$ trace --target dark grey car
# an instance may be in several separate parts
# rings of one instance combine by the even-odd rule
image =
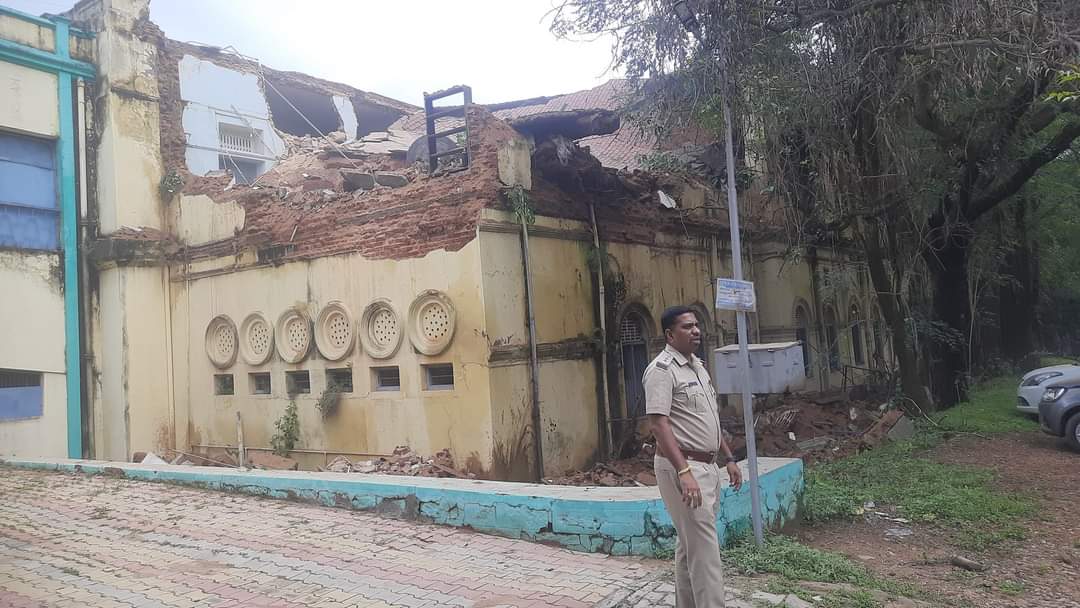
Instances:
[[[1047,388],[1039,405],[1039,417],[1043,430],[1047,433],[1060,437],[1064,437],[1069,446],[1075,450],[1080,451],[1080,384],[1070,384],[1063,385],[1054,385]]]

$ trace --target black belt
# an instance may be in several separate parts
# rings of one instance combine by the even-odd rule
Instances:
[[[685,449],[680,447],[680,451],[686,460],[691,460],[703,463],[710,464],[715,462],[717,454],[716,452],[705,452]],[[667,458],[666,454],[662,454],[662,450],[658,450],[661,456]]]
[[[716,452],[703,452],[691,450],[680,449],[685,459],[710,464],[716,461]]]

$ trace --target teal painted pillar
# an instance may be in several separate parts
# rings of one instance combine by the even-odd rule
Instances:
[[[59,175],[58,174],[61,214],[61,237],[64,266],[64,298],[66,347],[65,351],[67,414],[67,450],[69,458],[83,458],[82,425],[82,400],[80,310],[78,267],[79,244],[78,233],[79,212],[76,195],[74,111],[72,74],[60,70],[58,78],[59,120],[59,139],[57,148]],[[69,22],[63,19],[54,17],[55,43],[55,54],[64,59],[69,59]]]

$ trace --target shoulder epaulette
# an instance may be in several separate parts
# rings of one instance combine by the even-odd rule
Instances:
[[[657,358],[655,362],[656,367],[666,370],[668,369],[674,358],[667,352],[662,352]]]

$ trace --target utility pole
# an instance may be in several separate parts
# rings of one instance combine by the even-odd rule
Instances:
[[[757,547],[763,546],[763,529],[752,393],[750,383],[750,367],[747,328],[747,313],[745,308],[735,307],[739,348],[738,369],[741,379],[741,397],[742,401],[751,497],[751,514],[754,537]],[[742,262],[733,137],[733,130],[728,71],[724,63],[726,59],[724,43],[722,37],[717,42],[717,52],[721,68],[722,83],[719,91],[725,128],[725,147],[728,205],[734,279],[739,283],[744,283]],[[673,4],[673,9],[682,24],[698,41],[703,43],[699,24],[693,12],[684,0],[679,0]]]

